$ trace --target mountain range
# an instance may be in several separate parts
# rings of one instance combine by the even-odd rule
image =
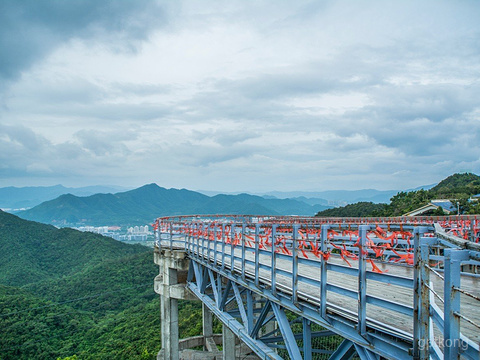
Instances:
[[[388,203],[392,197],[401,190],[387,190],[363,189],[361,190],[333,190],[313,192],[299,191],[284,192],[274,191],[263,193],[237,192],[222,193],[217,191],[210,191],[198,190],[197,192],[210,197],[221,194],[228,195],[237,195],[246,193],[251,195],[255,195],[269,199],[292,199],[312,205],[339,206],[362,201],[367,201],[377,203]],[[52,200],[62,195],[69,194],[83,197],[101,193],[103,194],[114,193],[131,190],[130,188],[115,186],[104,186],[100,185],[75,188],[58,185],[53,186],[41,186],[19,187],[12,186],[0,188],[0,209],[12,212],[28,209],[47,201]],[[426,190],[435,185],[429,185],[407,191],[416,190],[422,188]]]
[[[30,209],[15,213],[22,218],[55,225],[59,227],[89,225],[95,226],[144,224],[152,222],[156,217],[171,215],[207,214],[226,214],[285,215],[298,215],[311,216],[330,207],[319,204],[310,204],[299,200],[289,199],[266,198],[248,194],[228,195],[220,194],[211,197],[200,193],[184,189],[166,189],[154,184],[149,184],[133,190],[111,194],[97,194],[85,197],[81,197],[70,194],[62,195],[55,199],[44,202]]]
[[[77,188],[65,187],[61,185],[56,185],[54,186],[19,187],[12,186],[0,188],[0,209],[14,210],[30,208],[35,206],[45,201],[54,199],[61,195],[70,193],[71,194],[79,196],[87,196],[99,193],[109,193],[121,191],[127,189],[114,186],[90,186]]]

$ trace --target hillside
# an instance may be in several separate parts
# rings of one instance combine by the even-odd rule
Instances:
[[[0,211],[0,334],[0,359],[54,359],[77,355],[79,359],[154,359],[160,347],[159,299],[153,290],[153,279],[158,273],[158,268],[153,262],[152,250],[139,245],[128,245],[104,237],[27,221]],[[188,313],[185,317],[192,321],[192,307],[183,306]],[[186,327],[182,322],[182,330],[186,332]],[[197,323],[191,323],[193,329]]]
[[[211,197],[196,192],[183,189],[165,189],[153,183],[133,190],[114,194],[98,194],[86,197],[78,197],[70,194],[61,196],[56,199],[45,202],[31,209],[17,213],[21,218],[62,226],[71,226],[87,224],[100,226],[108,224],[117,225],[143,224],[152,222],[156,217],[171,215],[206,214],[218,214],[222,213],[239,214],[286,215],[311,215],[328,207],[320,205],[310,205],[300,201],[289,199],[268,199],[258,196],[244,194],[236,195],[218,195]]]
[[[116,259],[130,255],[141,253],[147,251],[145,247],[139,245],[131,246],[112,239],[91,233],[84,233],[71,229],[58,229],[53,226],[38,223],[21,219],[16,216],[0,211],[0,272],[0,283],[7,285],[20,286],[46,279],[56,279],[73,274],[81,270],[95,265],[107,260]],[[24,269],[29,269],[28,273]]]
[[[358,203],[346,205],[347,206],[337,208],[329,209],[320,212],[315,216],[328,217],[358,217],[379,216],[375,215],[383,212],[385,208],[385,204],[377,204],[370,202],[358,202]]]
[[[472,195],[480,194],[480,176],[470,173],[466,173],[462,174],[455,174],[443,180],[429,191],[437,196],[435,197],[442,198],[457,198],[455,199],[467,198]]]
[[[408,212],[419,208],[427,204],[434,199],[449,199],[454,203],[459,202],[460,212],[464,214],[480,214],[480,203],[468,201],[470,197],[480,193],[480,176],[470,173],[464,173],[462,174],[454,174],[443,180],[435,186],[427,190],[421,189],[413,191],[403,192],[399,192],[390,199],[390,203],[382,207],[372,207],[371,203],[358,203],[335,209],[318,212],[316,216],[401,216]],[[443,215],[442,211],[434,213],[434,215]],[[338,215],[331,215],[334,213]]]

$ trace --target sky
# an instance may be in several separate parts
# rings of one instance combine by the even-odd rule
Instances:
[[[65,186],[116,185],[131,188],[154,182],[163,187],[230,192],[353,190],[371,188],[380,190],[405,189],[436,183],[454,173],[480,173],[480,1],[391,1],[378,0],[312,1],[263,0],[241,1],[192,1],[0,0],[0,186],[43,186],[61,184]]]

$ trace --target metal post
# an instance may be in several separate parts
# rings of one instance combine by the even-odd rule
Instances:
[[[272,293],[275,297],[276,295],[276,231],[277,225],[272,225],[272,237],[271,242],[272,240],[271,255],[271,281]]]
[[[214,256],[213,254],[214,260],[214,265],[216,268],[217,264],[217,252],[218,254],[217,247],[217,242],[218,244],[216,229],[215,227],[214,242]],[[222,224],[221,231],[221,238],[223,239],[225,231],[225,224]]]
[[[207,237],[207,262],[210,262],[211,250],[211,245],[212,241],[210,239],[210,235],[212,232],[215,240],[216,234],[216,226],[214,223],[213,227],[214,226],[212,230],[209,233]]]
[[[297,235],[299,226],[295,224],[294,226],[293,224],[292,245],[292,302],[295,304],[299,303],[298,302],[298,252]]]
[[[222,260],[221,269],[224,270],[225,268],[225,253],[226,239],[223,239],[222,244],[222,255],[221,253]],[[232,223],[231,228],[232,229],[234,229],[234,223]],[[230,232],[233,233],[233,231]]]
[[[174,249],[173,248],[173,228],[172,221],[169,222],[170,226],[170,240],[169,238],[170,246],[170,250]]]
[[[234,272],[234,247],[235,235],[234,228],[231,233],[230,251],[230,270],[233,275]]]
[[[255,229],[255,260],[255,286],[259,287],[259,268],[260,264],[259,253],[259,224],[256,224]]]
[[[242,280],[245,281],[245,268],[246,264],[245,259],[246,254],[245,233],[245,224],[242,224],[242,231],[241,238],[242,246],[241,251],[242,257],[241,276]]]
[[[247,329],[247,333],[251,332],[253,328],[254,314],[254,303],[253,294],[251,290],[247,290],[246,292],[247,312],[247,324],[245,324]]]
[[[312,360],[312,349],[311,328],[311,323],[308,319],[304,318],[302,319],[303,323],[303,359],[306,360]]]
[[[421,292],[420,269],[421,264],[420,263],[421,256],[420,251],[420,239],[424,233],[429,230],[425,227],[415,227],[414,232],[414,300],[413,323],[414,327],[413,331],[414,339],[413,346],[413,350],[414,358],[420,358],[420,344],[425,341],[425,338],[421,339],[420,334],[425,334],[424,329],[420,330],[421,325],[420,316],[420,309],[422,302]]]
[[[327,318],[326,314],[327,294],[327,261],[322,254],[321,261],[321,268],[320,299],[320,306],[321,316],[325,319]],[[328,225],[321,225],[321,241],[320,248],[323,254],[325,254],[327,250],[328,230],[330,226]]]
[[[418,339],[422,341],[423,346],[419,347],[419,355],[420,359],[428,359],[430,352],[430,292],[427,286],[430,284],[429,273],[427,266],[429,262],[429,244],[422,241],[426,238],[422,238],[420,241],[420,251],[418,260],[419,274],[420,299],[419,314],[418,318],[419,322],[418,327]]]
[[[208,225],[205,224],[204,227],[204,233],[207,235],[203,235],[202,233],[201,251],[201,256],[203,261],[205,261],[205,241],[206,237],[208,240]]]
[[[367,230],[371,227],[368,225],[359,225],[359,242],[358,269],[358,330],[361,336],[366,335],[366,315],[367,297],[366,290],[367,286],[366,281],[366,260],[365,247],[367,234]]]
[[[464,251],[455,249],[445,249],[444,252],[445,273],[444,288],[444,355],[445,359],[460,359],[460,317],[456,314],[460,314],[460,294],[455,288],[460,288],[461,282],[461,261],[469,258],[468,251]]]

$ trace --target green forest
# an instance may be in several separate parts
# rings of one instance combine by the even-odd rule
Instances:
[[[0,334],[0,359],[154,359],[161,346],[159,296],[153,292],[153,280],[159,269],[153,262],[152,249],[138,245],[129,245],[91,233],[83,233],[70,229],[62,229],[21,219],[13,215],[0,211]],[[181,302],[179,308],[181,338],[201,334],[201,309],[199,303]]]
[[[400,192],[391,198],[389,204],[377,204],[370,202],[361,202],[347,205],[343,207],[325,210],[317,213],[316,216],[327,217],[378,217],[401,216],[408,212],[419,208],[428,204],[431,200],[438,199],[448,199],[455,205],[458,201],[460,214],[480,214],[480,199],[472,200],[473,196],[480,194],[480,176],[470,173],[464,173],[462,174],[454,174],[441,181],[440,183],[428,190],[420,189],[421,190]],[[446,215],[441,208],[428,215]]]

